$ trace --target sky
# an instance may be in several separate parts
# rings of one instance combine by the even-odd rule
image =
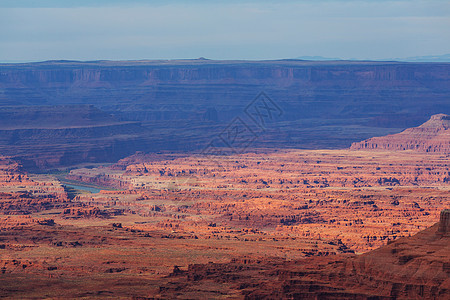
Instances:
[[[0,0],[0,62],[38,61],[62,59],[73,60],[98,60],[179,59],[204,57],[211,59],[245,59],[256,60],[296,58],[306,56],[317,56],[347,59],[385,59],[450,54],[450,0],[315,0],[303,1],[247,0],[235,1],[193,0],[189,1],[99,0]]]

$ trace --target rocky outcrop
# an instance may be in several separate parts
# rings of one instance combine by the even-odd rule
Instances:
[[[441,212],[439,226],[437,233],[440,235],[449,235],[450,233],[450,209],[448,209]]]
[[[30,179],[27,173],[23,170],[21,165],[9,158],[0,156],[0,213],[8,215],[19,214],[31,214],[31,213],[65,206],[68,201],[67,195],[63,188],[55,179],[49,180],[34,180]]]
[[[168,283],[160,287],[160,296],[169,298],[178,296],[188,292],[194,298],[227,296],[239,294],[246,299],[446,299],[450,297],[450,242],[449,237],[440,235],[441,228],[448,228],[448,211],[443,211],[440,223],[414,236],[400,239],[388,245],[360,256],[315,257],[293,262],[286,262],[268,259],[256,260],[246,259],[234,260],[227,264],[202,264],[190,265],[187,271],[175,267]],[[223,289],[211,289],[207,291],[201,288],[207,281],[209,286],[225,284]],[[220,294],[224,290],[229,292]]]
[[[113,209],[109,209],[107,210],[101,209],[97,207],[70,207],[72,208],[63,209],[65,210],[61,213],[63,214],[63,218],[69,219],[90,218],[110,218],[111,216],[118,215],[122,214],[123,210]]]
[[[432,115],[430,120],[418,127],[406,129],[406,130],[400,133],[383,137],[376,137],[357,143],[352,144],[351,149],[360,150],[402,150],[409,150],[423,152],[449,154],[450,152],[450,116],[443,114]]]

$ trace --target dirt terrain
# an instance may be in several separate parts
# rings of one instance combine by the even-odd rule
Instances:
[[[356,252],[363,252],[377,247],[397,237],[413,234],[437,221],[439,212],[449,204],[449,167],[446,155],[411,153],[407,156],[393,152],[363,152],[343,150],[309,151],[287,150],[268,153],[250,153],[232,156],[207,156],[171,157],[154,155],[148,156],[139,154],[121,161],[112,167],[74,170],[69,174],[70,178],[91,183],[107,183],[111,186],[128,187],[130,195],[120,198],[112,192],[80,196],[76,200],[93,205],[108,205],[123,209],[132,208],[142,215],[169,217],[167,223],[175,222],[178,228],[198,223],[198,215],[217,225],[217,232],[223,226],[250,226],[256,230],[274,231],[283,236],[339,239]],[[169,221],[172,214],[180,215],[175,221]]]
[[[448,299],[450,295],[450,229],[449,225],[450,209],[442,212],[439,223],[411,237],[402,238],[378,249],[359,256],[348,256],[317,257],[292,261],[237,259],[225,264],[215,263],[190,265],[187,270],[175,268],[165,284],[160,287],[160,297],[165,298],[195,299],[204,298],[218,298],[223,297],[253,299]]]
[[[448,166],[446,155],[434,154],[357,151],[342,150],[304,151],[298,150],[268,151],[221,157],[192,156],[167,154],[154,155],[137,154],[112,166],[72,170],[66,178],[106,188],[98,193],[76,191],[75,197],[69,197],[63,186],[50,175],[28,175],[12,160],[3,160],[3,184],[2,213],[0,225],[1,282],[0,295],[8,297],[118,297],[147,296],[164,298],[230,295],[238,298],[279,293],[281,283],[286,296],[296,292],[298,287],[305,286],[295,278],[303,273],[310,282],[326,277],[333,278],[339,274],[321,275],[307,266],[311,264],[325,274],[330,270],[329,264],[336,264],[347,271],[351,263],[342,258],[365,252],[415,234],[438,221],[440,212],[449,206]],[[254,278],[253,272],[264,274],[255,291],[246,278]],[[232,276],[226,282],[202,274],[213,274]],[[369,287],[351,289],[364,296]],[[29,191],[30,199],[14,192],[19,190]],[[443,292],[425,288],[425,293]],[[290,270],[293,263],[300,271]],[[271,276],[281,276],[275,282]],[[292,283],[285,287],[284,279]],[[308,262],[297,263],[308,257]],[[363,274],[365,269],[357,269]]]
[[[283,298],[339,298],[346,299],[378,297],[382,299],[446,298],[449,292],[449,243],[450,169],[447,151],[393,150],[280,150],[259,148],[240,154],[217,155],[160,153],[147,154],[139,152],[112,165],[95,165],[52,174],[29,174],[10,157],[0,158],[0,297],[13,298],[116,297],[181,298],[234,298],[238,299]]]

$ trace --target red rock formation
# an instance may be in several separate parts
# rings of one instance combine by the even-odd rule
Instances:
[[[64,209],[63,214],[62,212],[64,218],[75,218],[73,219],[82,218],[109,218],[113,215],[116,215],[121,214],[121,210],[107,210],[101,209],[97,207],[71,207],[73,208],[68,208]]]
[[[247,299],[450,299],[450,236],[441,236],[440,231],[448,229],[448,211],[443,211],[440,223],[412,237],[403,238],[388,245],[360,256],[337,256],[324,258],[316,257],[292,262],[285,262],[278,260],[254,260],[250,259],[234,260],[227,264],[195,264],[189,266],[187,272],[176,267],[165,285],[161,286],[159,297],[170,298],[188,294],[193,298],[211,298],[238,295]],[[203,289],[207,282],[211,289]]]
[[[68,201],[66,193],[61,185],[56,180],[31,180],[28,175],[17,162],[5,157],[0,157],[0,213],[7,214],[27,214],[61,206]]]
[[[188,298],[213,298],[231,296],[238,298],[366,298],[370,296],[414,298],[418,295],[429,297],[436,295],[446,296],[445,285],[442,280],[448,267],[445,250],[439,250],[443,243],[448,243],[447,225],[425,241],[431,252],[423,254],[423,238],[411,247],[391,241],[414,234],[438,221],[441,210],[449,206],[447,159],[440,154],[356,151],[343,150],[309,151],[290,150],[217,157],[214,162],[202,155],[135,155],[111,167],[83,168],[70,171],[72,177],[89,182],[105,183],[123,182],[122,190],[113,190],[96,193],[81,193],[64,205],[40,205],[52,200],[50,196],[61,185],[47,180],[53,176],[35,175],[27,178],[18,165],[5,163],[6,179],[12,181],[2,191],[0,204],[6,203],[4,213],[31,213],[29,218],[0,216],[0,297],[31,298],[87,297],[108,291],[111,297],[153,296],[165,299],[184,296]],[[374,255],[353,256],[352,252],[364,252],[388,244]],[[150,280],[155,288],[161,287],[160,292],[147,288]],[[76,284],[68,288],[66,283],[73,280]],[[125,280],[128,285],[117,285],[120,280]],[[175,266],[173,276],[165,278]]]
[[[449,167],[446,159],[437,154],[388,152],[360,152],[345,150],[308,151],[298,150],[284,151],[215,157],[215,161],[200,155],[147,155],[139,153],[123,160],[111,167],[87,168],[72,170],[69,177],[81,181],[119,187],[127,190],[81,195],[75,200],[93,206],[109,206],[133,212],[141,216],[166,218],[163,225],[171,224],[171,220],[182,221],[177,226],[188,232],[194,226],[197,236],[220,239],[242,238],[227,231],[229,226],[237,229],[250,228],[270,234],[276,231],[276,238],[283,238],[288,235],[295,238],[336,240],[341,239],[343,243],[356,252],[363,252],[374,249],[400,237],[413,234],[437,221],[441,212],[450,198],[445,188],[449,183]],[[218,225],[209,231],[207,225],[197,221],[199,216],[208,216],[209,220]],[[242,239],[257,239],[260,237],[245,237]]]
[[[430,120],[418,127],[406,129],[406,130],[400,133],[383,137],[376,137],[357,143],[352,144],[351,149],[360,150],[411,150],[415,151],[448,154],[450,153],[450,116],[443,114],[432,115]]]

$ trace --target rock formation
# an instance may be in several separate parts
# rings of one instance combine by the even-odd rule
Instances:
[[[61,158],[62,164],[75,164],[86,158],[95,162],[102,162],[124,157],[138,150],[147,151],[176,150],[200,150],[220,134],[235,117],[241,117],[259,135],[253,146],[274,148],[287,147],[314,149],[350,147],[351,142],[398,132],[405,128],[419,125],[431,115],[441,112],[450,112],[448,97],[450,90],[449,64],[440,64],[381,62],[313,62],[294,60],[250,62],[242,61],[182,60],[178,61],[137,61],[117,62],[105,61],[89,62],[55,61],[21,64],[0,64],[0,105],[63,106],[69,104],[91,104],[103,111],[115,115],[116,121],[139,122],[146,128],[151,142],[144,146],[140,137],[118,139],[119,132],[134,133],[141,130],[130,123],[120,125],[116,123],[116,133],[107,144],[105,134],[111,134],[108,128],[80,129],[73,132],[74,142],[68,147],[67,141],[63,141],[48,151],[49,155],[37,163],[43,167],[55,152],[57,158],[61,152],[68,153]],[[265,91],[283,112],[280,118],[272,120],[263,132],[247,117],[244,111],[261,91]],[[2,132],[11,142],[19,138],[21,142],[33,133],[37,135],[25,146],[33,148],[31,144],[43,136],[57,135],[55,131],[15,131]],[[93,147],[92,143],[78,138],[80,134],[101,140],[98,147]],[[38,149],[36,144],[34,152],[46,152],[47,147]],[[7,151],[10,145],[0,142]],[[43,118],[37,118],[35,125],[40,123]],[[55,165],[58,159],[54,159],[49,165]],[[34,115],[28,114],[32,121]],[[22,147],[19,152],[27,150]]]
[[[127,198],[114,191],[92,195],[80,195],[77,199],[91,205],[104,205],[133,211],[142,216],[168,216],[158,226],[165,228],[176,226],[185,230],[195,224],[197,235],[202,238],[200,227],[205,229],[205,236],[221,239],[240,238],[227,233],[228,226],[254,229],[262,232],[276,230],[280,237],[286,235],[301,238],[319,238],[331,240],[340,240],[353,251],[364,252],[376,248],[402,236],[407,236],[435,223],[450,197],[445,189],[450,182],[448,161],[437,154],[413,153],[407,156],[398,152],[383,153],[366,151],[334,150],[309,151],[301,150],[280,150],[276,152],[251,153],[214,157],[192,154],[136,154],[121,160],[117,164],[107,167],[74,169],[68,174],[66,178],[87,183],[124,189],[131,195]],[[208,227],[207,223],[194,222],[184,215],[193,216],[208,215],[216,227]],[[305,251],[305,255],[313,255],[310,250]]]
[[[109,218],[114,215],[120,215],[122,212],[122,210],[114,209],[106,210],[100,209],[97,207],[72,207],[70,208],[64,209],[63,213],[63,218],[70,219],[70,218],[74,219],[83,218]]]
[[[63,188],[53,175],[41,174],[27,175],[18,164],[7,158],[0,159],[0,240],[0,298],[74,298],[83,297],[136,298],[140,297],[170,299],[181,297],[194,299],[235,298],[261,299],[324,298],[394,298],[407,299],[448,297],[448,225],[435,226],[413,237],[408,237],[434,224],[450,201],[448,190],[448,160],[437,153],[410,153],[337,150],[291,150],[266,151],[215,157],[193,154],[136,154],[113,165],[73,169],[68,176],[75,188],[80,187],[68,201]],[[91,185],[107,185],[116,188],[91,192],[81,189],[83,184],[76,181],[87,182]],[[443,212],[441,224],[448,224],[448,213]],[[354,255],[381,247],[377,251]]]
[[[323,258],[316,257],[292,262],[285,262],[273,260],[254,260],[248,259],[234,260],[227,264],[194,264],[189,266],[187,270],[175,269],[169,278],[168,283],[160,287],[160,296],[169,298],[187,294],[194,298],[240,295],[246,299],[441,299],[448,299],[450,295],[450,241],[448,236],[443,237],[439,234],[442,227],[448,228],[448,211],[444,211],[441,216],[441,222],[414,236],[401,239],[381,248],[360,256],[342,256]],[[220,289],[206,289],[202,288],[207,281],[210,287],[223,287]]]
[[[63,207],[68,201],[67,195],[62,186],[55,179],[49,180],[31,180],[20,164],[9,158],[0,156],[0,214],[4,214],[8,215],[15,214],[28,214],[58,207]]]
[[[450,231],[450,211],[449,209],[441,211],[439,226],[437,233],[444,236],[447,235],[449,235]]]
[[[443,114],[432,115],[430,120],[418,127],[407,129],[400,133],[383,137],[376,137],[357,143],[352,144],[351,149],[360,150],[364,150],[368,149],[375,150],[409,150],[423,152],[449,154],[450,152],[450,116]]]
[[[0,107],[0,153],[10,156],[19,161],[29,169],[44,169],[81,163],[98,162],[113,162],[122,157],[131,154],[140,149],[146,149],[151,142],[147,132],[138,122],[120,121],[108,114],[90,105],[64,105],[62,106],[20,106]]]

